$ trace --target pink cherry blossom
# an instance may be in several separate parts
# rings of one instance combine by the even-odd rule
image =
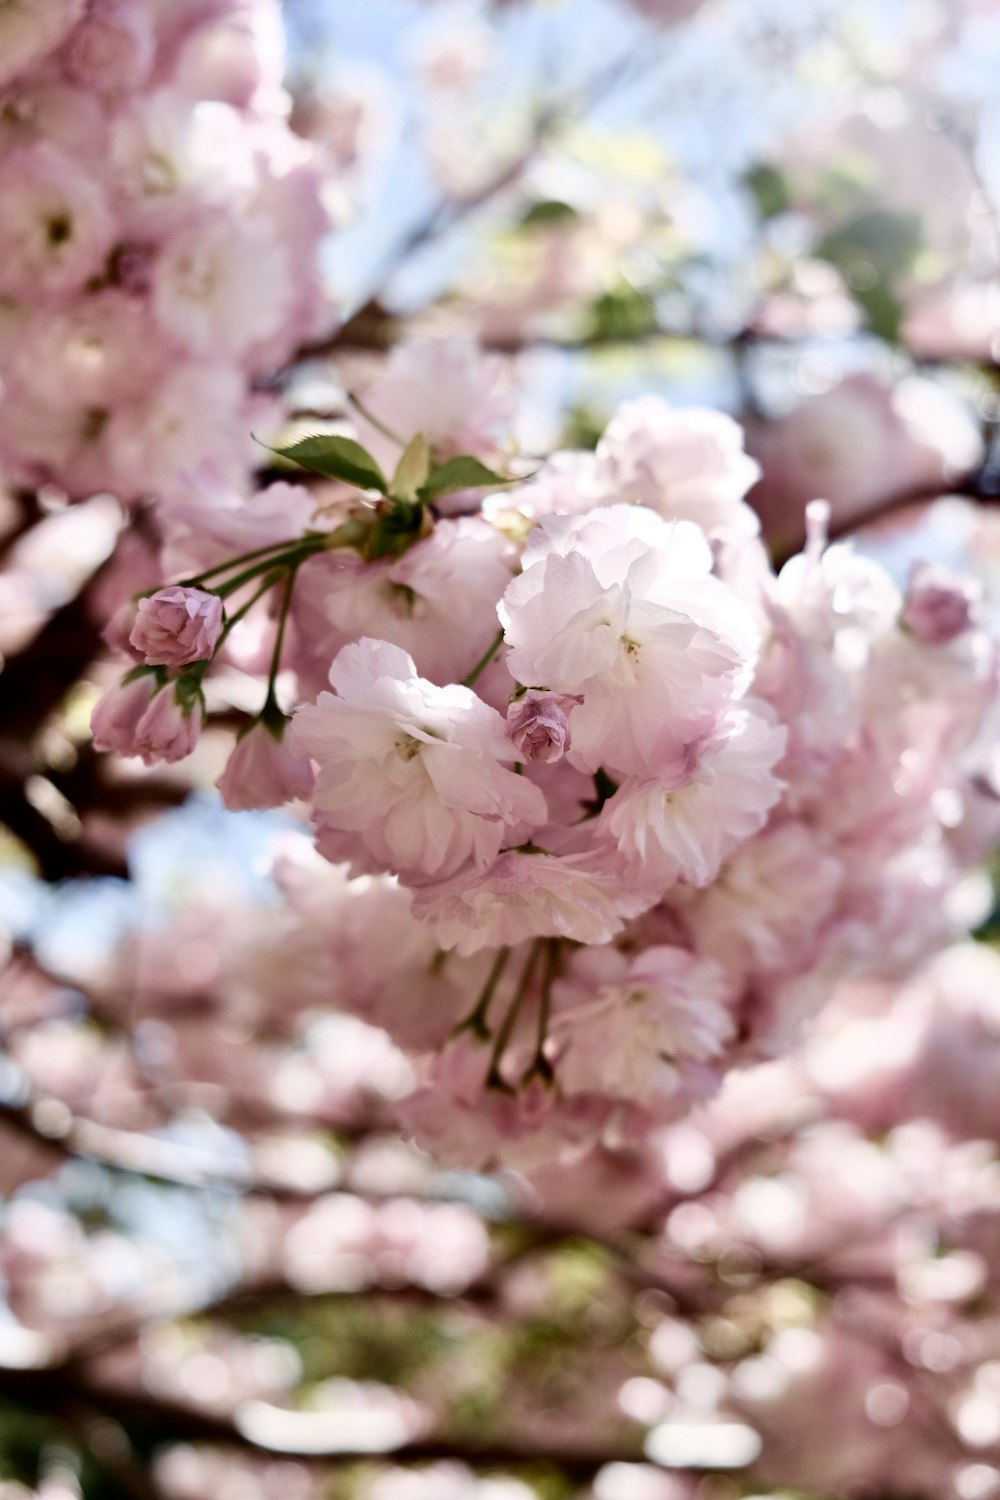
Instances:
[[[130,500],[154,492],[167,502],[188,491],[182,477],[210,460],[225,465],[224,476],[234,487],[241,483],[250,451],[249,416],[243,379],[228,365],[178,363],[155,389],[135,404],[114,410],[103,439],[104,460],[110,471],[116,491]]]
[[[452,879],[422,887],[414,896],[414,914],[429,925],[442,946],[468,955],[486,946],[514,945],[534,936],[558,936],[585,943],[605,943],[622,930],[624,919],[637,914],[655,899],[622,882],[614,873],[584,855],[558,856],[508,850],[486,869],[461,872]]]
[[[725,862],[723,879],[691,895],[683,904],[684,917],[700,951],[712,956],[743,980],[750,974],[805,968],[816,960],[844,883],[845,870],[830,841],[817,830],[797,820],[772,825],[749,839]],[[789,891],[796,891],[795,902],[788,901]]]
[[[506,490],[485,503],[491,510],[513,507],[534,519],[551,514],[565,515],[590,511],[599,505],[610,505],[620,497],[606,485],[604,476],[592,452],[561,451],[550,455],[528,481]]]
[[[584,695],[584,703],[574,712],[572,762],[587,770],[637,771],[648,763],[657,742],[668,730],[679,742],[695,736],[721,707],[744,688],[756,649],[756,632],[738,599],[709,573],[711,557],[702,532],[688,521],[671,525],[642,507],[620,506],[569,519],[553,517],[543,522],[525,550],[525,571],[509,585],[499,610],[508,646],[508,668],[522,685]]]
[[[55,395],[75,409],[108,408],[134,396],[137,382],[156,379],[166,363],[144,307],[119,288],[110,288],[73,301],[63,312],[41,307],[26,318],[10,356],[10,376],[35,403],[50,405]]]
[[[299,63],[286,93],[280,0],[0,0],[0,696],[6,693],[0,883],[0,1386],[4,1500],[79,1500],[108,1488],[172,1500],[583,1500],[732,1500],[733,1496],[994,1500],[1000,1495],[1000,956],[995,848],[1000,840],[1000,528],[990,461],[1000,324],[981,289],[996,257],[998,0],[712,4],[676,37],[657,28],[693,15],[701,0],[616,0],[534,8],[518,0],[286,5]],[[282,447],[315,429],[372,447],[389,491],[316,473],[257,490]],[[912,303],[931,277],[970,306],[915,378]],[[460,452],[518,479],[436,494],[433,470]],[[747,414],[762,477],[732,417],[639,392],[644,377],[673,401],[713,387]],[[80,745],[79,705],[111,679],[97,637],[125,659]],[[392,46],[390,69],[351,55],[351,36]],[[645,116],[660,92],[668,110],[651,154]],[[875,525],[851,543],[844,517],[872,506]],[[318,37],[329,23],[340,58],[331,79]],[[327,206],[351,240],[322,247]],[[325,275],[349,298],[334,316]]]
[[[602,483],[610,497],[643,504],[668,519],[685,518],[698,522],[706,531],[732,527],[747,535],[755,535],[760,526],[754,511],[742,501],[761,474],[760,466],[744,452],[742,430],[733,419],[715,410],[673,408],[661,398],[645,395],[621,405],[598,443],[596,458]]]
[[[743,707],[728,711],[715,734],[688,754],[666,759],[659,769],[626,780],[600,813],[600,827],[633,864],[637,878],[664,889],[681,879],[702,887],[714,880],[725,857],[762,826],[785,786],[774,772],[786,749],[786,729]]]
[[[315,801],[329,831],[356,837],[372,858],[387,868],[411,878],[448,877],[469,861],[482,867],[495,857],[506,837],[538,825],[545,817],[544,797],[532,784],[503,767],[514,755],[502,718],[470,689],[455,685],[441,688],[418,676],[412,658],[394,645],[366,638],[341,650],[331,667],[330,680],[336,695],[322,692],[316,704],[298,709],[291,729],[293,745],[319,763]]]
[[[782,569],[774,591],[777,601],[790,614],[799,635],[829,647],[835,644],[838,634],[849,627],[859,633],[853,638],[860,645],[881,635],[895,625],[902,603],[899,590],[885,568],[875,559],[859,554],[850,543],[837,543],[817,552],[810,549],[791,558]]]
[[[421,675],[440,685],[460,679],[475,665],[497,633],[493,610],[510,581],[513,568],[512,548],[501,532],[477,516],[440,520],[429,534],[399,558],[369,563],[354,555],[331,553],[315,558],[304,568],[296,594],[296,614],[310,648],[308,656],[320,659],[324,677],[331,657],[350,640],[368,636],[398,645],[412,656]],[[454,628],[457,618],[465,622],[461,631]]]
[[[868,371],[848,376],[825,392],[809,397],[782,419],[769,422],[755,420],[748,424],[749,447],[764,466],[765,478],[753,497],[770,535],[785,539],[799,535],[804,505],[819,495],[829,500],[839,520],[862,516],[884,491],[884,475],[889,471],[898,490],[940,483],[945,493],[949,478],[974,467],[981,455],[981,437],[967,408],[942,385],[914,375],[894,385]]]
[[[685,1090],[703,1091],[708,1080],[697,1065],[720,1061],[735,1032],[732,985],[722,967],[676,947],[652,946],[630,962],[617,954],[619,973],[612,979],[610,974],[593,994],[575,994],[567,1004],[559,1002],[552,1034],[561,1086],[573,1092],[605,1091],[649,1107],[682,1103]],[[572,982],[563,981],[563,988],[572,991]]]
[[[183,475],[210,459],[234,489],[243,492],[255,457],[250,432],[270,433],[276,404],[258,383],[331,320],[314,255],[327,226],[316,150],[286,126],[287,102],[280,93],[281,38],[278,8],[271,0],[166,6],[135,0],[14,0],[0,16],[0,87],[17,77],[0,122],[0,296],[4,304],[4,399],[0,412],[0,462],[17,484],[53,484],[76,500],[106,489],[128,503],[152,496],[169,501],[185,493]]]
[[[316,499],[307,487],[282,481],[270,485],[247,498],[227,484],[215,465],[208,461],[183,477],[183,488],[162,519],[165,536],[163,551],[164,568],[170,573],[194,573],[232,557],[285,541],[292,541],[309,527],[316,509]]]
[[[19,301],[49,300],[78,291],[86,279],[99,271],[111,247],[114,227],[103,186],[75,161],[51,143],[43,141],[13,149],[5,158],[0,157],[0,192],[5,206],[0,231],[0,291]]]
[[[252,347],[271,338],[289,318],[292,298],[291,267],[279,237],[280,226],[270,224],[261,216],[242,225],[240,235],[234,235],[229,214],[215,212],[179,231],[157,260],[153,276],[152,311],[165,334],[182,347],[201,357],[242,356]],[[259,295],[262,284],[268,287],[268,297]]]
[[[594,504],[614,467],[599,456],[565,463],[457,518],[426,507],[420,537],[398,555],[369,560],[340,527],[359,505],[340,487],[273,486],[247,500],[224,467],[202,465],[170,491],[161,525],[176,572],[246,562],[239,554],[327,529],[330,543],[301,565],[292,597],[283,688],[297,704],[286,742],[260,722],[235,747],[218,785],[229,807],[272,806],[293,795],[310,801],[318,866],[285,865],[280,880],[295,912],[298,1006],[338,1007],[391,1051],[403,1123],[444,1161],[525,1169],[597,1150],[642,1152],[666,1124],[688,1114],[737,1065],[782,1053],[846,975],[905,974],[969,920],[960,875],[997,821],[977,814],[989,776],[996,651],[968,602],[928,596],[932,638],[946,616],[948,639],[936,644],[907,622],[905,600],[884,566],[847,544],[825,545],[825,507],[812,509],[806,550],[775,577],[762,543],[739,520],[740,449],[725,421],[684,427],[656,406],[623,441],[638,465],[615,505]],[[179,410],[169,406],[176,369],[149,416],[163,426],[138,440],[116,411],[101,442],[140,481],[191,434],[197,448],[204,417],[195,380]],[[197,703],[189,721],[170,686],[148,702],[150,686],[118,741],[151,762],[189,749],[201,722]],[[711,529],[634,501],[632,489],[672,452],[681,475],[717,483]],[[308,700],[331,656],[330,691]]]
[[[4,86],[40,62],[62,42],[84,13],[86,0],[47,0],[46,4],[26,7],[22,5],[5,6],[0,16],[0,86]]]
[[[594,1144],[609,1113],[609,1100],[599,1095],[581,1095],[559,1102],[557,1107],[549,1109],[541,1120],[534,1116],[532,1091],[527,1088],[512,1092],[491,1087],[478,1093],[473,1103],[449,1096],[443,1081],[432,1075],[431,1082],[406,1098],[398,1110],[401,1125],[437,1160],[454,1166],[494,1167],[502,1161],[527,1171],[545,1161],[571,1161],[587,1152]]]

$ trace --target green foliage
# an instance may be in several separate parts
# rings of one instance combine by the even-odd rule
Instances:
[[[602,435],[607,422],[606,416],[585,405],[578,405],[570,408],[566,413],[563,441],[565,447],[591,451],[595,449]]]
[[[640,290],[624,280],[595,300],[589,311],[589,326],[586,330],[586,337],[593,342],[626,340],[644,337],[658,329],[658,320],[655,301],[652,295]]]
[[[380,1382],[402,1389],[432,1374],[435,1367],[477,1344],[470,1316],[459,1307],[421,1307],[406,1299],[381,1298],[377,1292],[368,1297],[328,1295],[314,1297],[305,1302],[289,1298],[274,1301],[266,1310],[252,1308],[229,1319],[243,1331],[292,1344],[301,1360],[305,1387],[335,1376]]]
[[[55,1435],[53,1423],[44,1417],[4,1401],[0,1405],[0,1479],[15,1480],[32,1487],[37,1479],[40,1453],[53,1439]]]
[[[418,432],[409,442],[400,457],[394,473],[391,485],[392,495],[399,499],[412,502],[416,500],[419,492],[427,480],[430,467],[430,454],[428,442],[424,434]]]
[[[389,492],[389,485],[376,460],[361,444],[347,437],[331,434],[313,434],[286,447],[271,449],[278,455],[326,477],[338,479],[363,489],[373,489],[384,495]]]
[[[403,555],[423,534],[425,518],[421,503],[402,500],[394,500],[380,509],[363,546],[363,554],[367,561],[375,561],[386,557],[397,558]]]
[[[353,516],[335,534],[339,545],[355,546],[367,561],[400,557],[430,528],[430,517],[423,508],[438,497],[466,489],[491,487],[514,482],[514,477],[496,472],[471,455],[459,455],[432,467],[427,436],[417,433],[402,451],[390,485],[374,457],[360,444],[344,436],[314,434],[288,446],[271,450],[281,457],[330,478],[336,478],[365,490],[377,490],[386,500],[363,519]]]
[[[403,450],[390,485],[374,457],[358,441],[338,435],[314,434],[285,447],[271,449],[278,455],[322,475],[405,502],[427,501],[468,488],[484,488],[513,482],[513,477],[496,472],[471,455],[459,455],[431,467],[428,442],[424,434],[416,434]]]
[[[897,290],[898,283],[908,274],[921,247],[921,220],[917,214],[873,208],[864,211],[823,236],[816,247],[815,254],[836,266],[850,286],[856,299],[865,312],[872,331],[889,342],[896,342],[904,307]]]
[[[569,224],[580,219],[577,210],[567,203],[556,198],[536,201],[526,212],[519,223],[521,228],[547,228],[554,225]]]
[[[607,1296],[610,1289],[610,1274],[614,1264],[611,1255],[596,1244],[583,1238],[567,1240],[547,1255],[546,1263],[551,1283],[550,1314],[570,1323],[589,1312],[596,1298]]]
[[[129,1500],[117,1479],[86,1451],[80,1451],[75,1423],[55,1413],[40,1414],[4,1400],[0,1402],[0,1481],[15,1481],[33,1490],[55,1471],[67,1469],[76,1476],[84,1500]]]
[[[993,904],[991,910],[983,922],[973,935],[977,940],[996,946],[1000,946],[1000,851],[996,851],[988,869],[993,891]]]
[[[432,468],[420,489],[421,498],[430,501],[445,495],[472,488],[483,488],[512,483],[515,478],[495,472],[472,455],[458,455]]]
[[[182,674],[176,681],[174,690],[177,703],[186,716],[190,716],[199,702],[204,705],[201,683],[204,673],[204,663],[199,662],[191,669]]]
[[[787,180],[782,172],[769,163],[760,163],[748,170],[744,177],[744,181],[755,201],[758,212],[763,220],[769,219],[787,211],[792,205],[792,196]]]

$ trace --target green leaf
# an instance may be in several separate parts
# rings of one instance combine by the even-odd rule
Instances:
[[[207,663],[198,663],[176,679],[174,691],[176,702],[186,717],[190,717],[196,706],[200,704],[204,712],[204,702],[201,683]]]
[[[593,341],[625,341],[646,336],[656,331],[658,322],[655,299],[650,295],[623,281],[596,299],[589,310],[589,327],[586,335]]]
[[[759,163],[745,173],[744,181],[754,199],[761,218],[768,219],[786,211],[791,205],[791,195],[786,178],[778,169],[767,163]]]
[[[576,209],[564,201],[555,199],[538,200],[527,210],[521,220],[521,228],[549,227],[550,225],[571,223],[580,217]]]
[[[874,287],[853,290],[854,297],[866,314],[869,327],[874,334],[890,343],[898,342],[900,327],[905,309],[902,301],[889,286],[878,282]]]
[[[917,214],[872,208],[830,231],[820,240],[815,253],[842,269],[849,280],[862,268],[861,261],[886,277],[900,276],[908,271],[921,247],[921,219]]]
[[[876,208],[867,210],[827,233],[816,246],[815,254],[838,268],[851,288],[857,302],[865,311],[872,331],[889,341],[897,339],[902,308],[896,288],[898,283],[910,270],[922,245],[922,227],[919,215]]]
[[[277,454],[327,477],[339,479],[363,489],[374,489],[385,495],[390,487],[376,460],[360,443],[344,436],[329,434],[314,434],[287,447],[271,449]]]
[[[425,434],[417,433],[406,446],[399,460],[391,484],[391,492],[394,497],[411,502],[416,500],[418,493],[428,477],[430,466],[430,455],[428,443]]]
[[[459,455],[431,469],[419,492],[422,499],[431,500],[439,496],[467,489],[509,484],[517,481],[515,476],[504,475],[492,470],[471,455]]]
[[[585,404],[570,406],[566,414],[563,442],[566,447],[573,449],[582,449],[594,451],[608,423],[608,416]]]

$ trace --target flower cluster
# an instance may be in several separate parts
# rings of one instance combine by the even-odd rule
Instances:
[[[325,226],[316,153],[289,132],[281,81],[282,47],[278,6],[270,0],[201,0],[172,7],[146,0],[54,0],[45,4],[3,6],[0,16],[0,360],[5,391],[0,413],[0,461],[11,478],[26,485],[56,484],[74,497],[106,489],[128,501],[150,494],[169,502],[179,491],[182,473],[208,460],[240,487],[252,460],[251,428],[269,419],[267,403],[252,393],[253,380],[275,369],[320,328],[325,309],[315,257]]]
[[[263,806],[310,795],[318,851],[331,863],[289,883],[290,898],[329,945],[332,1002],[385,1029],[414,1062],[417,1086],[402,1109],[411,1130],[446,1160],[534,1162],[645,1135],[712,1094],[733,1064],[779,1052],[842,977],[903,974],[962,925],[961,880],[994,831],[976,803],[984,773],[976,741],[997,692],[996,648],[980,622],[975,585],[944,570],[915,569],[905,594],[882,567],[844,544],[826,545],[822,510],[812,512],[808,548],[775,574],[744,498],[757,473],[730,418],[643,398],[618,412],[594,454],[557,455],[536,474],[517,481],[416,432],[389,477],[367,449],[348,436],[310,437],[284,452],[343,486],[315,530],[305,488],[277,486],[243,505],[186,515],[167,536],[189,566],[219,558],[220,515],[246,550],[140,602],[130,641],[146,660],[96,711],[98,744],[154,759],[186,752],[190,735],[163,741],[163,695],[186,715],[218,639],[213,599],[283,587],[266,707],[235,751],[221,783],[228,806]],[[287,735],[273,695],[286,627],[301,689]],[[329,690],[315,692],[317,661],[327,652]]]

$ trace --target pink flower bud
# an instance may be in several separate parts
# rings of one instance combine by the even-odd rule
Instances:
[[[101,639],[111,650],[135,663],[136,659],[136,652],[131,642],[131,633],[136,621],[136,608],[134,602],[128,601],[119,606],[110,617],[101,632]]]
[[[134,296],[144,296],[150,292],[153,282],[153,251],[145,245],[126,242],[117,248],[112,259],[112,272],[115,283],[126,292]]]
[[[130,753],[141,756],[146,766],[161,762],[177,762],[192,752],[199,738],[202,726],[203,712],[200,698],[196,698],[188,709],[178,699],[176,685],[168,684],[155,695],[135,726],[134,742]]]
[[[258,721],[238,740],[216,785],[227,808],[233,811],[270,808],[311,794],[315,778],[309,761],[293,751],[282,732],[276,733],[264,722]]]
[[[973,580],[954,573],[944,567],[917,562],[911,570],[907,595],[902,615],[902,623],[922,644],[941,645],[948,643],[967,630],[975,623],[976,606],[981,593]]]
[[[556,1101],[555,1089],[551,1081],[536,1070],[519,1088],[517,1098],[520,1120],[529,1128],[534,1128],[540,1125],[551,1113]]]
[[[433,1078],[435,1087],[443,1096],[475,1106],[480,1100],[485,1087],[492,1054],[492,1044],[466,1029],[449,1039],[440,1050],[434,1063]]]
[[[142,10],[119,0],[98,0],[90,14],[83,19],[71,35],[66,52],[67,69],[74,80],[84,86],[101,92],[139,89],[148,75],[155,52],[155,36],[151,20]]]
[[[583,701],[582,695],[558,693],[530,689],[508,706],[507,717],[508,733],[523,760],[548,763],[560,760],[570,747],[571,740],[568,716],[573,707]]]
[[[94,709],[91,722],[94,747],[99,751],[116,753],[125,756],[137,754],[136,728],[140,720],[150,705],[156,686],[153,675],[145,674],[130,681],[121,682],[108,689]]]
[[[170,585],[139,601],[135,622],[129,638],[130,642],[144,657],[147,663],[177,668],[211,658],[223,629],[223,605],[220,596],[199,589]]]

